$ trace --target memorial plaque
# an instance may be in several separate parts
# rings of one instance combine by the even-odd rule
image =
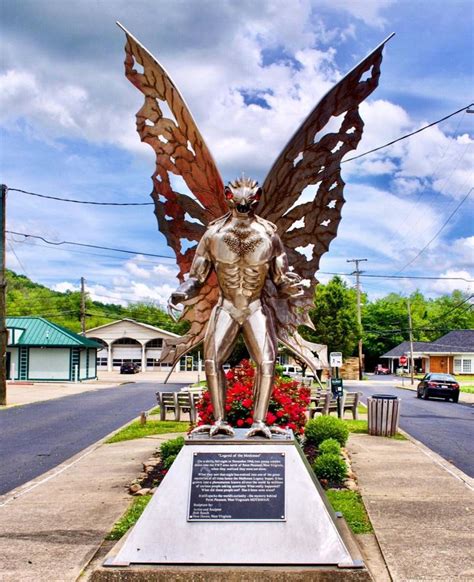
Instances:
[[[188,511],[188,521],[285,521],[285,453],[244,453],[230,452],[228,453],[194,453],[193,460],[190,495]]]

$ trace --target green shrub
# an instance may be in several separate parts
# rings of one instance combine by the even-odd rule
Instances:
[[[332,483],[341,484],[347,475],[347,467],[345,462],[339,455],[333,454],[325,454],[318,456],[313,466],[316,476],[320,479],[326,479]]]
[[[183,437],[177,437],[177,438],[169,440],[163,443],[160,447],[160,453],[163,463],[165,463],[166,459],[172,456],[176,457],[179,452],[184,445],[185,441]]]
[[[340,455],[341,451],[341,446],[337,440],[333,438],[329,438],[324,440],[319,446],[319,454],[329,454]]]
[[[168,455],[163,461],[163,466],[165,469],[169,469],[175,460],[177,456],[178,455]]]
[[[318,446],[325,440],[330,439],[335,439],[342,446],[344,446],[349,436],[349,431],[344,421],[334,416],[326,415],[308,421],[305,426],[305,436],[307,441]]]

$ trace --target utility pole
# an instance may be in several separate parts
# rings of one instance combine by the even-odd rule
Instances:
[[[84,336],[86,329],[86,304],[85,285],[85,281],[84,277],[81,277],[81,295],[80,316],[81,328],[81,332]]]
[[[6,367],[7,362],[6,357],[6,351],[8,339],[8,334],[6,326],[6,252],[5,248],[6,244],[6,206],[7,186],[1,183],[0,188],[0,214],[1,243],[0,254],[0,405],[6,406],[7,402],[7,386],[6,382],[7,378]]]
[[[359,334],[358,348],[359,370],[359,380],[363,380],[363,350],[362,333],[361,310],[361,302],[360,279],[360,274],[364,272],[359,269],[359,262],[367,262],[368,259],[365,258],[361,259],[349,259],[345,262],[356,264],[356,269],[352,274],[356,275],[357,304],[357,315],[359,327]]]
[[[407,298],[407,305],[409,325],[409,331],[410,353],[410,371],[411,385],[414,385],[414,368],[413,345],[413,329],[412,322],[411,307],[410,300],[411,299]]]

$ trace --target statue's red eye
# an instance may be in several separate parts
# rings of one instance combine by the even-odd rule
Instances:
[[[226,190],[225,193],[225,197],[228,201],[229,200],[233,199],[233,195],[231,191],[230,190]]]

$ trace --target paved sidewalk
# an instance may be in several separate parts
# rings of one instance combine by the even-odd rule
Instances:
[[[94,445],[43,476],[0,498],[0,582],[74,582],[95,553],[113,525],[131,503],[126,487],[140,472],[142,462],[148,459],[161,442],[177,436],[172,434],[105,445]]]
[[[456,580],[474,581],[474,480],[465,475],[425,447],[410,441],[402,441],[360,434],[351,434],[348,446],[352,459],[353,469],[357,476],[359,485],[383,555],[394,582],[448,582]]]

